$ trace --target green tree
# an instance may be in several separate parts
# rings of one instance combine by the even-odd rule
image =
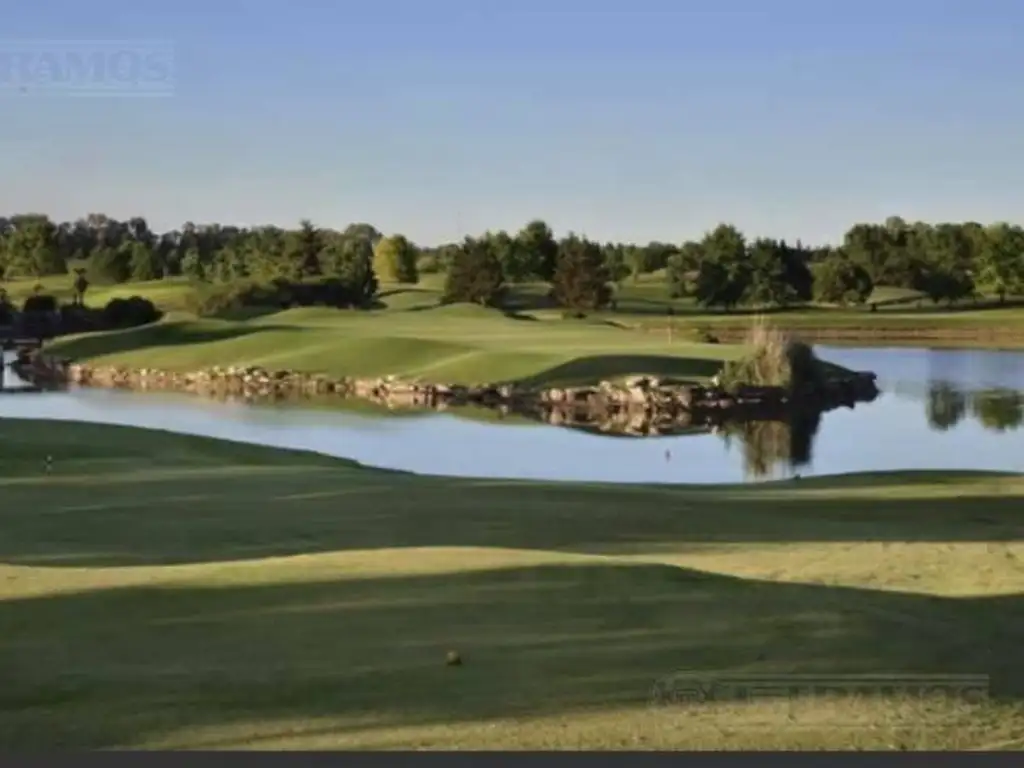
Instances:
[[[630,269],[626,260],[626,246],[616,243],[607,243],[601,246],[605,265],[611,281],[617,284],[621,284],[630,274]]]
[[[338,280],[344,288],[349,304],[356,306],[367,306],[377,293],[379,286],[377,277],[374,271],[374,248],[369,238],[359,237],[334,237],[327,242],[319,257],[325,273]]]
[[[625,263],[629,271],[630,278],[634,283],[638,282],[640,275],[651,271],[650,254],[646,248],[636,245],[629,245],[624,248]]]
[[[417,266],[418,256],[417,249],[402,235],[393,235],[379,240],[374,249],[374,269],[380,280],[384,282],[390,282],[404,284],[416,284],[419,279]]]
[[[875,289],[869,273],[858,263],[849,258],[842,251],[835,251],[817,265],[814,286],[816,299],[821,302],[846,306],[864,304]]]
[[[308,220],[301,220],[299,230],[291,231],[285,234],[283,245],[283,254],[284,268],[280,271],[287,277],[297,280],[322,274],[319,256],[323,246],[323,236],[321,231]]]
[[[181,273],[188,278],[195,280],[200,280],[204,279],[206,271],[202,262],[198,249],[194,248],[189,248],[185,253],[181,261]]]
[[[161,267],[156,253],[151,245],[146,242],[136,240],[130,244],[129,249],[130,256],[129,265],[130,277],[132,281],[140,282],[156,280],[163,277]]]
[[[558,257],[555,272],[552,281],[552,297],[559,306],[578,311],[600,309],[608,305],[611,299],[610,279],[600,246],[594,242],[571,233],[558,244]]]
[[[721,306],[729,309],[739,304],[745,296],[752,281],[752,271],[748,258],[745,238],[735,226],[722,224],[705,236],[700,245],[703,256],[694,285],[694,297],[701,306]]]
[[[525,282],[536,277],[535,272],[535,265],[531,262],[530,255],[520,244],[517,240],[503,230],[496,232],[486,232],[482,237],[502,265],[502,271],[506,281],[516,283]]]
[[[666,267],[666,278],[669,284],[670,296],[674,298],[694,295],[696,288],[696,283],[701,263],[704,259],[703,249],[699,242],[687,241],[668,260]]]
[[[522,250],[520,256],[526,264],[524,271],[529,275],[541,280],[550,282],[554,276],[559,250],[558,244],[555,239],[551,229],[543,220],[533,220],[525,225],[517,234],[515,239]]]
[[[66,264],[61,255],[57,239],[57,227],[46,215],[38,214],[13,215],[7,222],[5,241],[5,257],[7,273],[20,276],[35,277],[66,273]]]
[[[446,276],[446,280],[442,303],[470,302],[486,306],[499,306],[504,297],[505,287],[501,263],[497,256],[486,241],[482,239],[467,238],[455,254]]]
[[[977,258],[977,275],[979,283],[998,297],[1001,303],[1005,301],[1007,295],[1024,294],[1024,229],[1001,222],[989,228],[981,242]]]
[[[783,242],[772,239],[760,238],[752,243],[747,252],[750,274],[750,279],[743,297],[744,302],[757,305],[767,305],[786,306],[810,299],[813,280],[805,261],[800,253]]]
[[[113,284],[125,282],[130,276],[131,272],[130,267],[132,255],[131,244],[125,244],[118,248],[107,246],[101,246],[94,250],[90,256],[87,269],[90,282],[94,284]]]

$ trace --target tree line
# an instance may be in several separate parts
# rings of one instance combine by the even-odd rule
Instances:
[[[351,306],[371,304],[382,282],[415,284],[422,273],[445,273],[445,300],[500,305],[510,283],[549,282],[553,301],[572,310],[600,309],[614,303],[616,285],[661,271],[673,297],[689,296],[702,306],[728,309],[741,306],[792,306],[814,301],[843,305],[864,304],[878,285],[919,291],[935,302],[955,302],[985,294],[1000,298],[1024,294],[1024,228],[1006,223],[909,223],[895,216],[880,224],[858,223],[851,227],[840,244],[815,247],[768,238],[749,239],[735,226],[722,223],[697,240],[680,243],[600,243],[574,233],[557,239],[546,222],[534,220],[515,233],[499,231],[436,246],[419,246],[400,234],[387,236],[368,223],[355,223],[340,231],[317,227],[307,220],[292,229],[269,226],[245,228],[215,224],[187,224],[171,232],[155,233],[142,216],[120,221],[97,213],[73,222],[55,222],[41,213],[0,217],[0,278],[10,279],[72,274],[77,287],[183,276],[210,287],[245,284],[250,294],[279,294],[283,286],[294,294],[300,285],[322,284],[322,291],[310,299]]]

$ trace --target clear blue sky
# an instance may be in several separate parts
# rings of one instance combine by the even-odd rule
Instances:
[[[141,213],[160,230],[191,221],[292,224],[305,216],[326,227],[363,220],[426,244],[492,228],[516,229],[532,217],[546,218],[559,234],[572,229],[598,239],[683,241],[727,219],[749,233],[818,242],[837,239],[850,223],[898,214],[910,219],[1024,220],[1024,3],[1011,0],[814,2],[810,0],[710,1],[662,0],[447,0],[348,2],[341,0],[36,0],[7,4],[0,39],[45,51],[49,41],[118,40],[141,47],[160,39],[174,44],[174,89],[168,98],[77,98],[43,89],[0,91],[0,212],[39,211],[64,219],[99,210],[120,217]]]

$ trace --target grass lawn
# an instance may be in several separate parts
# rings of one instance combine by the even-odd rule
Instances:
[[[180,368],[215,363],[252,362],[273,367],[312,368],[342,375],[410,375],[452,383],[529,379],[571,384],[637,372],[700,377],[710,375],[703,363],[678,362],[727,357],[732,353],[700,347],[704,332],[734,334],[747,328],[763,310],[711,311],[696,306],[691,299],[671,299],[663,275],[645,275],[635,282],[628,279],[617,289],[617,310],[597,314],[585,321],[566,320],[546,297],[546,284],[512,285],[509,315],[472,307],[438,308],[444,276],[429,273],[416,286],[383,285],[380,294],[381,309],[368,313],[308,310],[230,318],[229,323],[197,320],[186,313],[191,286],[182,278],[109,286],[91,286],[85,303],[100,307],[112,298],[139,295],[149,298],[177,321],[159,330],[134,332],[86,344],[72,343],[64,348],[107,357],[109,362]],[[879,287],[871,298],[879,309],[810,306],[769,312],[771,323],[819,341],[942,344],[1003,347],[1024,345],[1024,299],[1011,300],[1003,307],[987,302],[946,307],[934,305],[912,290]],[[62,276],[41,279],[43,289],[69,301],[71,295],[70,277]],[[20,303],[33,289],[37,281],[14,281],[3,284],[11,298]],[[669,360],[623,361],[626,354],[675,358]]]
[[[88,302],[101,304],[115,296],[146,295],[169,311],[160,324],[126,331],[65,338],[51,345],[54,352],[83,362],[187,370],[216,365],[257,365],[272,369],[316,371],[338,376],[395,376],[445,383],[471,383],[517,381],[540,386],[577,385],[641,373],[699,379],[715,375],[724,361],[742,354],[738,346],[700,343],[699,328],[748,327],[754,320],[752,314],[706,314],[679,301],[672,334],[667,331],[665,315],[642,314],[644,293],[650,295],[650,306],[666,307],[665,285],[649,281],[630,286],[634,302],[623,311],[581,320],[565,320],[558,310],[544,307],[540,286],[519,286],[514,297],[520,308],[505,313],[473,306],[438,306],[440,277],[430,274],[417,287],[386,286],[381,293],[382,309],[366,312],[305,308],[225,319],[198,319],[182,311],[190,288],[186,281],[172,280],[89,289]],[[910,310],[877,312],[812,309],[772,315],[771,322],[795,329],[864,329],[868,337],[882,329],[946,326],[960,329],[1013,327],[1024,311],[1013,308],[937,313]],[[642,333],[637,328],[661,325],[659,333]],[[890,301],[903,301],[907,294],[891,291]],[[883,315],[888,326],[866,326]]]
[[[1024,478],[981,474],[882,474],[741,487],[609,486],[445,479],[373,470],[325,457],[126,428],[3,419],[0,423],[0,748],[284,748],[1020,748],[1024,743],[1024,601]],[[654,680],[683,671],[705,674],[985,673],[991,676],[991,698],[983,703],[906,704],[885,698],[851,702],[731,702],[652,709],[648,704]],[[462,667],[444,665],[449,649],[463,655]],[[43,456],[54,454],[54,474],[43,475]]]
[[[586,383],[637,373],[668,375],[698,379],[715,375],[723,361],[743,352],[740,347],[697,343],[682,338],[670,343],[662,338],[626,329],[605,322],[517,319],[493,310],[471,306],[429,307],[421,310],[347,311],[319,308],[292,309],[246,320],[202,320],[174,315],[157,324],[126,331],[70,337],[49,346],[55,354],[93,363],[189,370],[215,365],[256,365],[271,369],[290,369],[360,377],[392,375],[444,383],[474,383],[512,381],[551,385]]]

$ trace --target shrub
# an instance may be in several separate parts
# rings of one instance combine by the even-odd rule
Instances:
[[[133,296],[128,298],[114,298],[107,303],[102,310],[103,324],[110,329],[129,328],[148,324],[159,320],[163,313],[148,299],[138,296]]]
[[[248,281],[196,285],[185,302],[188,310],[200,316],[215,316],[247,309],[282,309],[294,306],[322,306],[339,307],[362,306],[365,302],[365,296],[356,292],[344,281],[337,278],[331,277],[308,281],[290,281],[279,277],[268,282]]]
[[[759,319],[748,333],[745,343],[751,349],[747,355],[726,365],[721,378],[724,386],[731,388],[746,384],[760,386],[781,386],[792,390],[820,384],[821,365],[810,345],[791,338],[783,331],[766,323],[763,319]]]
[[[197,284],[186,298],[186,306],[189,311],[201,316],[214,316],[251,307],[265,307],[284,308],[290,305],[290,297],[273,283],[261,283],[243,280],[234,282],[211,284]]]
[[[102,310],[75,304],[66,304],[60,307],[60,327],[61,333],[70,334],[98,331],[106,329]]]
[[[27,314],[37,313],[41,314],[48,313],[53,313],[58,311],[58,302],[55,296],[47,294],[37,293],[28,297],[23,304],[23,312]]]
[[[5,325],[13,324],[16,313],[16,309],[11,302],[8,294],[5,288],[0,287],[0,324]]]

